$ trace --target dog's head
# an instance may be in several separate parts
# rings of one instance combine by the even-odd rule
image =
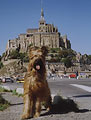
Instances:
[[[35,47],[30,48],[29,56],[30,58],[30,63],[31,67],[35,69],[35,70],[39,72],[43,72],[45,68],[45,56],[47,55],[48,51],[48,50],[45,46],[41,47],[43,48]]]

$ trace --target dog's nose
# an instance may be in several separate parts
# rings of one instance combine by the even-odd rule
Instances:
[[[40,65],[36,65],[36,70],[40,70]]]

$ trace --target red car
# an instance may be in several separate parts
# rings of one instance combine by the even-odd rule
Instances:
[[[69,78],[76,78],[76,74],[71,74],[70,73]]]

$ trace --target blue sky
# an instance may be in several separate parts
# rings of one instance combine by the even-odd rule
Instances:
[[[91,54],[91,0],[43,0],[44,17],[46,21],[46,23],[49,23],[53,24],[58,27],[59,32],[63,35],[67,34],[69,40],[70,40],[72,47],[72,49],[83,54]],[[0,0],[0,55],[4,52],[5,52],[6,45],[8,40],[11,39],[17,38],[19,34],[24,33],[26,33],[26,30],[29,28],[38,28],[40,18],[41,6],[41,0]]]

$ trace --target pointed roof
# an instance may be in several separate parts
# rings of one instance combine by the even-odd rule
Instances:
[[[41,10],[41,16],[40,21],[45,21],[44,18],[44,12],[42,7]]]
[[[40,25],[45,25],[46,22],[44,18],[44,12],[42,7],[41,9],[41,15],[40,22],[39,20]]]
[[[41,10],[41,18],[44,18],[44,12],[42,7]]]

